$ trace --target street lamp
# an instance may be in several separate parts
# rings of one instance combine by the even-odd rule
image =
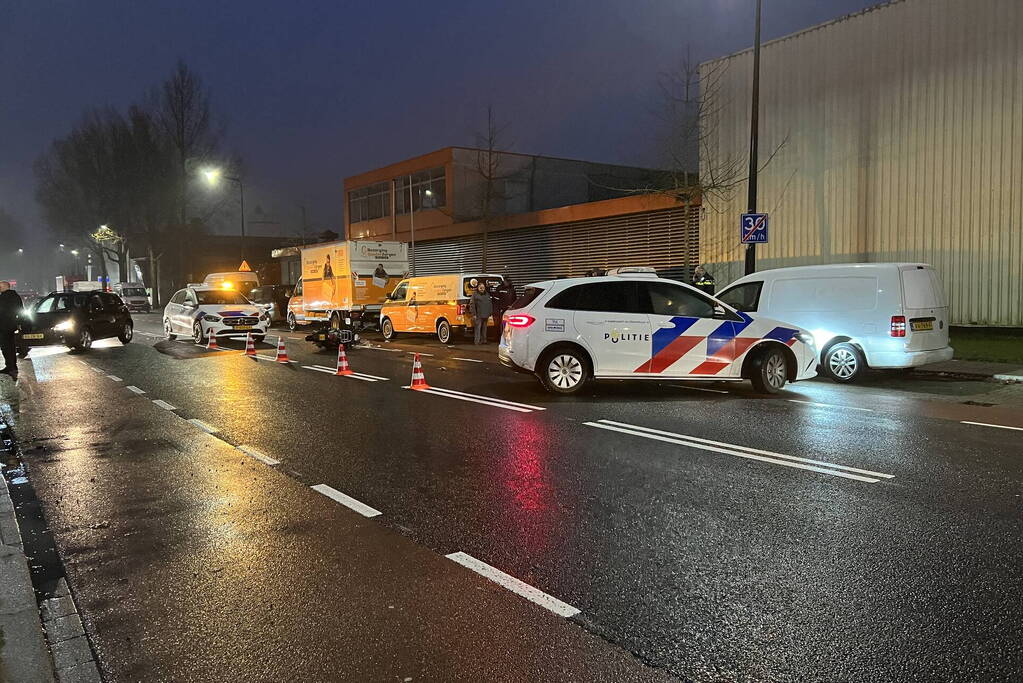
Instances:
[[[24,253],[24,249],[22,248],[20,248],[16,251],[20,254],[22,254]]]
[[[201,170],[201,173],[211,187],[215,187],[222,178],[237,184],[239,190],[241,217],[241,222],[240,226],[241,230],[242,245],[241,247],[242,257],[243,261],[245,257],[245,225],[244,194],[243,183],[239,177],[225,175],[221,168],[213,167],[209,167]]]

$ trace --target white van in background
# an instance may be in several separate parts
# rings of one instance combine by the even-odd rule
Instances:
[[[131,312],[142,312],[147,313],[151,312],[151,305],[144,284],[136,282],[128,283],[117,283],[112,286],[113,292],[118,295],[127,306]]]
[[[954,350],[949,346],[948,307],[940,280],[931,265],[914,263],[870,263],[866,264],[841,264],[783,268],[755,273],[739,279],[716,296],[739,311],[755,312],[808,329],[814,336],[823,372],[838,382],[853,382],[868,368],[906,368],[952,359]]]

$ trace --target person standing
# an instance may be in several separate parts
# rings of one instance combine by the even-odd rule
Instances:
[[[715,280],[705,269],[704,265],[698,265],[694,271],[692,285],[704,292],[713,295],[715,292],[716,284]]]
[[[493,303],[491,297],[486,288],[485,283],[479,282],[469,302],[469,311],[473,320],[475,345],[485,344],[487,340],[487,325],[490,317],[493,313]]]
[[[7,375],[16,380],[18,375],[16,345],[15,337],[19,323],[19,319],[23,306],[23,301],[16,291],[11,288],[10,281],[0,281],[0,347],[4,361],[4,367],[0,372]]]

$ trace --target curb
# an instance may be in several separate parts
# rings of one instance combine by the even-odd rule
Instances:
[[[12,500],[5,479],[0,475],[0,585],[0,680],[30,683],[51,683],[55,680],[53,665],[40,621],[40,617]],[[0,421],[0,429],[6,432],[5,425]]]
[[[998,374],[976,373],[958,371],[940,370],[924,370],[917,368],[913,368],[912,374],[920,376],[926,376],[943,377],[953,379],[993,382],[1008,384],[1023,383],[1023,375]]]

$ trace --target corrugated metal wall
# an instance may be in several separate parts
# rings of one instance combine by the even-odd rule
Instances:
[[[854,261],[925,261],[937,266],[948,291],[954,324],[1023,326],[1023,0],[902,0],[764,45],[761,64],[761,164],[777,149],[776,156],[759,175],[759,210],[771,212],[771,244],[758,246],[758,268]],[[701,66],[704,79],[720,74],[719,106],[708,109],[717,115],[703,123],[709,142],[700,166],[703,177],[726,161],[748,155],[752,55],[749,51]],[[738,243],[738,221],[747,200],[743,182],[730,199],[705,215],[701,253],[720,283],[741,276],[742,247]]]
[[[587,269],[634,265],[653,266],[665,277],[683,278],[689,276],[698,259],[699,206],[686,209],[682,207],[630,215],[494,232],[488,236],[488,270],[508,275],[519,289],[529,283],[562,276],[581,276]],[[482,239],[479,235],[415,243],[416,275],[421,275],[480,270],[482,261]]]

